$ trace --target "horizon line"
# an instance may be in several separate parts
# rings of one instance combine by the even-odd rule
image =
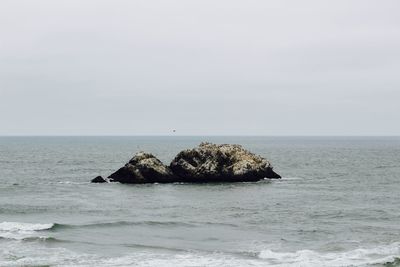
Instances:
[[[48,135],[46,134],[21,134],[1,135],[0,133],[0,137],[400,137],[400,135],[351,135],[353,134],[347,135],[249,135],[245,134],[241,135],[231,134],[221,134],[209,135],[211,134],[201,135],[197,134],[193,135],[189,135],[153,134],[124,135],[106,135],[108,134],[100,135],[92,135],[88,134],[88,135],[84,134],[80,135],[73,134],[69,135],[59,134],[61,135],[55,134]]]

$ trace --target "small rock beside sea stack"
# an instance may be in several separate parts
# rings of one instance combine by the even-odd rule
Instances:
[[[182,151],[176,156],[169,166],[164,165],[161,161],[151,154],[143,152],[138,153],[124,166],[108,177],[110,182],[131,183],[135,184],[148,183],[161,183],[184,182],[196,183],[217,182],[249,182],[258,181],[267,178],[282,178],[279,174],[275,173],[269,161],[246,150],[240,145],[201,143],[198,147]],[[96,177],[92,182],[102,182],[100,178]]]
[[[105,183],[108,181],[106,180],[101,176],[98,176],[91,180],[92,183]]]

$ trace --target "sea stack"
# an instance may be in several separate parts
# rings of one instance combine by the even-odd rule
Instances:
[[[201,143],[198,147],[180,152],[171,163],[170,167],[173,173],[177,176],[184,182],[245,182],[258,181],[265,178],[282,178],[278,174],[274,172],[272,167],[269,161],[246,150],[242,146],[238,145],[224,144],[220,145],[209,143]]]
[[[151,153],[139,152],[126,164],[108,177],[111,182],[130,183],[136,184],[149,183],[166,183],[181,182],[196,183],[219,182],[253,182],[268,178],[272,179],[277,178],[281,178],[281,176],[273,171],[273,168],[269,161],[262,157],[254,154],[246,150],[240,145],[226,144],[219,145],[210,143],[202,143],[197,147],[182,151],[173,159],[169,166],[165,165]],[[98,179],[94,179],[93,182]]]

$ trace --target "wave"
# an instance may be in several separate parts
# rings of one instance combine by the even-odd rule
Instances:
[[[374,167],[376,168],[374,169],[386,169],[393,168],[397,168],[400,166],[394,165],[379,165]]]
[[[47,230],[53,228],[55,224],[51,223],[45,224],[33,223],[13,222],[3,222],[1,223],[0,224],[0,231],[36,231]]]
[[[185,227],[189,228],[196,227],[203,225],[210,225],[236,227],[236,225],[226,223],[204,222],[188,222],[166,221],[113,221],[111,222],[99,222],[84,224],[73,224],[51,223],[44,223],[46,224],[38,223],[12,222],[4,222],[0,223],[0,237],[5,237],[7,238],[13,235],[17,238],[19,233],[19,235],[23,236],[19,239],[22,239],[30,234],[33,234],[39,231],[55,231],[65,229],[88,228],[95,228],[127,226],[143,226],[166,227]]]
[[[0,235],[0,241],[1,239],[10,240],[14,240],[30,242],[34,242],[39,241],[37,242],[56,243],[69,243],[70,241],[58,239],[53,237],[43,236],[31,236],[25,237],[21,236],[9,235]]]
[[[45,236],[41,236],[39,232],[46,231],[56,231],[62,229],[88,228],[105,227],[132,226],[132,225],[161,226],[192,226],[194,225],[183,223],[178,222],[174,222],[142,221],[137,222],[121,221],[115,222],[106,222],[87,224],[76,225],[72,224],[46,223],[36,223],[14,222],[4,222],[0,223],[0,238],[5,239],[10,239],[26,241],[39,240],[43,241],[47,239],[51,241],[51,238]]]
[[[0,225],[0,238],[6,239],[21,240],[29,240],[29,238],[35,238],[39,240],[41,239],[43,240],[49,237],[38,236],[38,231],[50,230],[56,225],[52,223],[44,224],[35,223],[13,222],[2,222]]]
[[[104,257],[99,255],[77,254],[66,257],[64,252],[57,254],[48,262],[46,256],[49,251],[40,243],[55,243],[70,242],[47,236],[43,236],[43,232],[56,230],[61,228],[100,227],[127,225],[154,225],[161,226],[190,225],[196,225],[177,222],[166,222],[146,221],[138,222],[121,221],[117,222],[96,223],[83,225],[76,225],[49,223],[0,222],[0,239],[7,239],[23,241],[15,243],[16,247],[14,253],[11,249],[9,253],[19,255],[22,248],[27,249],[20,261],[16,262],[3,258],[0,252],[0,266],[11,263],[24,265],[26,262],[53,264],[57,265],[61,262],[71,266],[78,262],[83,265],[110,266],[123,266],[133,264],[140,266],[251,266],[300,267],[304,266],[311,267],[323,266],[336,267],[365,266],[378,266],[391,267],[400,266],[400,242],[373,247],[361,248],[346,251],[328,252],[320,252],[312,250],[301,250],[293,252],[280,252],[267,249],[249,252],[249,251],[237,253],[186,251],[182,249],[165,248],[170,252],[161,254],[159,249],[165,247],[153,246],[146,246],[138,244],[125,244],[125,246],[138,249],[138,252],[117,258]]]
[[[400,254],[400,242],[390,244],[371,248],[360,248],[348,251],[340,252],[323,253],[310,250],[301,250],[294,252],[275,252],[271,250],[263,250],[258,255],[259,258],[266,261],[272,266],[284,267],[299,266],[315,267],[324,266],[336,267],[357,266],[377,266],[375,265],[384,266],[398,266]]]
[[[388,251],[385,251],[385,255],[376,255],[371,259],[374,248],[370,251],[363,251],[355,250],[342,253],[329,253],[325,254],[306,250],[290,253],[280,253],[268,251],[262,251],[264,257],[254,258],[245,258],[223,253],[201,253],[193,251],[187,252],[176,251],[176,253],[161,253],[153,251],[143,252],[133,252],[126,255],[115,257],[109,257],[102,255],[89,254],[73,252],[64,248],[34,247],[10,247],[7,258],[2,258],[0,253],[0,266],[18,266],[30,264],[28,266],[45,265],[70,266],[141,266],[151,267],[156,266],[174,267],[193,266],[226,267],[245,267],[249,266],[256,267],[275,267],[279,266],[292,267],[312,267],[316,266],[333,267],[369,267],[374,266],[392,267],[399,266],[400,262],[400,257],[393,255],[388,255]],[[22,251],[25,256],[20,256]]]
[[[301,250],[294,252],[277,252],[270,250],[263,250],[253,254],[249,252],[245,255],[234,253],[174,250],[169,250],[169,252],[160,252],[159,247],[144,246],[140,247],[134,246],[138,251],[116,257],[106,256],[101,253],[99,255],[74,252],[65,248],[57,247],[50,247],[42,245],[38,242],[34,242],[30,244],[16,242],[8,245],[6,254],[0,253],[0,266],[18,266],[27,265],[31,266],[42,265],[73,266],[144,266],[148,267],[157,266],[172,266],[176,267],[185,266],[233,267],[240,266],[266,267],[270,266],[275,267],[314,267],[318,266],[333,267],[367,267],[377,266],[390,267],[400,266],[400,242],[369,248],[360,248],[352,250],[340,252],[331,252],[327,253],[310,250]],[[59,240],[50,238],[44,240],[51,242],[58,242]],[[39,239],[32,238],[28,240],[35,241]]]
[[[76,225],[78,224],[60,224],[56,223],[49,229],[54,230],[62,229],[81,228],[85,228],[104,227],[108,227],[129,226],[139,226],[143,225],[148,226],[168,226],[172,227],[176,226],[185,227],[196,227],[196,225],[191,223],[180,222],[170,221],[121,221],[116,221],[114,222],[102,222],[96,223],[82,224]]]
[[[304,180],[304,178],[300,177],[282,177],[281,180],[289,180],[287,181],[294,180]]]
[[[89,184],[89,182],[84,182],[68,181],[60,181],[56,183],[61,184],[76,185],[82,185]]]

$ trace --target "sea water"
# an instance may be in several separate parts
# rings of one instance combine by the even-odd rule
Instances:
[[[219,266],[400,266],[400,138],[396,137],[0,137],[0,266]],[[135,153],[142,150],[153,153],[167,164],[181,150],[195,146],[203,141],[222,143],[237,143],[271,161],[275,171],[284,177],[280,180],[267,180],[251,183],[126,185],[116,183],[91,185],[90,180],[98,175],[107,176],[127,162]]]

